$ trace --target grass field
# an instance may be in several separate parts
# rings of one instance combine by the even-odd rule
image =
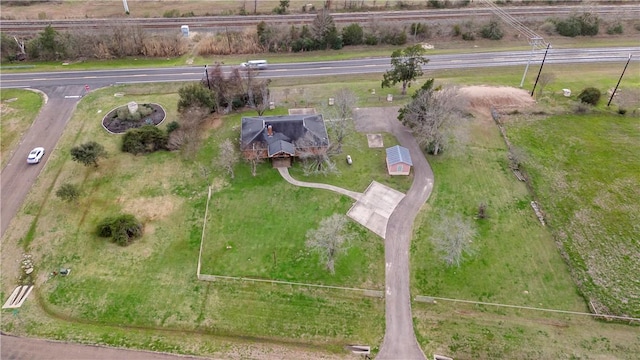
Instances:
[[[0,155],[1,159],[0,168],[4,168],[10,157],[14,149],[24,134],[33,122],[43,102],[42,97],[38,94],[31,91],[16,89],[3,89],[0,93],[1,108],[0,109]]]
[[[527,152],[526,169],[531,175],[538,195],[546,213],[555,239],[569,258],[574,277],[586,298],[594,302],[597,310],[604,313],[623,314],[634,317],[640,317],[640,299],[636,296],[640,290],[637,275],[640,270],[640,227],[637,216],[640,206],[637,201],[640,197],[640,134],[637,117],[613,115],[597,112],[589,115],[563,115],[544,118],[519,118],[510,124],[510,131],[513,141]]]
[[[275,176],[267,163],[260,167],[256,179],[250,176],[247,164],[238,164],[236,180],[230,180],[212,166],[219,140],[237,136],[239,115],[225,117],[221,126],[209,128],[203,147],[194,160],[184,160],[179,154],[166,152],[136,157],[118,152],[120,137],[106,134],[99,119],[111,109],[129,101],[153,101],[166,107],[169,122],[177,118],[175,84],[109,88],[92,92],[83,99],[22,210],[3,239],[3,250],[15,243],[35,255],[39,287],[17,316],[10,317],[3,311],[2,330],[17,334],[203,355],[238,354],[238,348],[263,345],[320,354],[340,353],[346,343],[372,344],[375,353],[384,333],[384,301],[344,291],[232,281],[200,282],[195,277],[207,188],[211,183],[217,187],[211,201],[209,231],[213,241],[205,268],[216,273],[379,289],[383,281],[382,242],[365,230],[356,230],[359,236],[334,277],[327,276],[314,258],[303,253],[303,231],[328,214],[347,210],[351,200],[324,191],[294,188]],[[543,201],[553,231],[541,227],[527,204],[532,197],[507,169],[506,150],[494,123],[477,118],[467,124],[468,137],[459,149],[430,160],[436,174],[435,192],[416,222],[416,235],[411,251],[413,294],[582,311],[588,310],[554,244],[556,229],[567,226],[566,205]],[[435,304],[413,302],[416,335],[426,354],[441,352],[462,359],[497,358],[586,358],[598,355],[621,358],[639,352],[640,329],[633,326],[598,322],[581,317],[439,302]],[[445,269],[429,243],[430,225],[443,212],[474,216],[480,201],[487,202],[489,218],[478,223],[477,254],[459,269]],[[340,175],[304,178],[297,167],[291,173],[300,180],[325,182],[361,192],[373,178],[404,192],[410,183],[381,176],[380,169],[367,165],[380,160],[381,152],[364,148],[364,136],[349,137],[344,148],[355,160],[350,168],[339,158]],[[571,155],[553,149],[557,135],[538,117],[510,124],[510,132],[521,147],[548,149],[548,156],[533,152],[531,173],[541,198],[553,193],[552,183],[535,166],[580,165],[554,161]],[[598,84],[614,83],[619,70],[592,64],[587,67],[551,67],[559,75],[540,101],[550,109],[562,108],[568,101],[557,93],[565,85],[578,89],[591,81]],[[91,234],[99,218],[121,211],[131,212],[145,221],[145,237],[123,249]],[[284,94],[283,87],[305,87],[304,95],[292,95],[282,103],[320,106],[345,80],[328,79],[331,83],[303,85],[277,80],[272,85],[275,94]],[[522,68],[507,68],[474,75],[463,71],[432,74],[439,82],[511,84],[519,82]],[[68,149],[89,139],[102,143],[111,155],[95,170],[70,161]],[[604,157],[637,154],[637,126],[614,126],[597,118],[589,120],[602,126],[591,131],[606,131],[632,144]],[[379,93],[379,79],[354,77],[353,88],[368,106],[387,104],[367,95],[371,87]],[[63,203],[52,194],[63,181],[79,184],[83,193],[77,205]],[[261,213],[292,206],[292,211],[280,213],[287,219],[295,212],[299,222],[281,220],[267,223]],[[14,284],[12,263],[3,261],[2,298]],[[72,267],[72,276],[47,278],[49,273],[61,267]],[[580,122],[573,119],[561,128],[578,138]],[[545,125],[547,142],[527,142],[538,138],[536,127]],[[246,248],[246,240],[258,237],[263,248]],[[638,195],[623,182],[618,188],[622,195]],[[624,85],[638,83],[639,79],[632,70]],[[617,197],[602,198],[600,204],[614,206]],[[394,145],[396,140],[385,134],[385,145]],[[267,227],[277,236],[260,236]],[[590,135],[585,141],[597,143],[600,139]],[[244,358],[261,357],[247,350]],[[256,222],[254,228],[246,225],[247,217]],[[611,170],[633,172],[633,161],[629,168]],[[127,94],[122,98],[112,97],[116,91]],[[634,211],[635,204],[619,203]],[[579,75],[593,73],[590,81]],[[583,174],[574,181],[586,181]]]

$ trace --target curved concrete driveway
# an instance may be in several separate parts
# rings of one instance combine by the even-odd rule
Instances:
[[[410,131],[397,120],[398,106],[387,108],[359,109],[354,112],[354,120],[357,132],[390,132],[396,137],[401,145],[409,149],[414,167],[414,180],[412,186],[390,216],[387,226],[385,242],[385,260],[386,264],[385,281],[385,309],[386,327],[383,343],[376,359],[426,359],[424,354],[417,342],[413,328],[413,322],[411,312],[409,257],[410,244],[414,221],[421,208],[429,198],[434,185],[434,175],[418,144]]]
[[[411,309],[409,259],[409,250],[414,220],[421,208],[428,199],[433,188],[434,175],[418,144],[410,131],[397,120],[398,107],[359,109],[354,113],[355,128],[360,132],[390,132],[396,137],[401,145],[409,149],[414,166],[414,180],[411,187],[400,203],[396,206],[387,223],[385,242],[385,305],[386,329],[383,342],[377,359],[425,359],[425,356],[417,342],[413,328]],[[280,168],[279,173],[292,185],[330,190],[349,196],[358,201],[362,194],[325,184],[303,182],[293,179],[286,168]]]

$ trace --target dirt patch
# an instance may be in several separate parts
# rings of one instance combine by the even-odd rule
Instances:
[[[132,214],[142,221],[144,222],[149,221],[153,221],[165,218],[171,214],[178,206],[178,200],[170,196],[160,196],[162,197],[144,198],[137,198],[131,199],[119,198],[117,201],[122,204],[123,211]]]
[[[5,115],[9,114],[16,111],[15,109],[3,103],[0,103],[0,114]]]
[[[211,114],[205,119],[204,124],[204,130],[213,130],[217,129],[221,127],[223,123],[221,117],[215,114]]]
[[[460,88],[460,93],[468,99],[470,111],[484,115],[491,116],[491,107],[502,112],[516,109],[520,110],[534,105],[535,101],[526,90],[510,87],[471,86]]]

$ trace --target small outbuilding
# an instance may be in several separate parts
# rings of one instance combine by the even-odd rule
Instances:
[[[388,171],[389,175],[409,175],[412,166],[413,166],[409,151],[407,148],[397,145],[386,149],[386,159]]]

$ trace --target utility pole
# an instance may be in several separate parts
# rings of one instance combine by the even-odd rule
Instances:
[[[538,74],[535,81],[534,86],[532,90],[531,95],[533,97],[535,89],[537,85],[542,69],[544,65],[545,60],[549,49],[551,45],[550,42],[547,46]]]
[[[521,80],[520,86],[522,89],[529,66],[535,50],[542,47],[546,44],[542,36],[536,33],[521,22],[497,6],[490,0],[479,0],[489,7],[492,12],[499,17],[506,23],[514,28],[523,35],[528,38],[532,48],[526,67]]]
[[[615,88],[607,104],[607,106],[608,108],[614,96],[621,81],[624,74],[631,59],[632,55],[630,53],[626,64],[619,79]]]
[[[205,74],[206,76],[208,89],[211,90],[209,77],[208,74],[208,70],[207,65],[203,66],[205,67]]]

